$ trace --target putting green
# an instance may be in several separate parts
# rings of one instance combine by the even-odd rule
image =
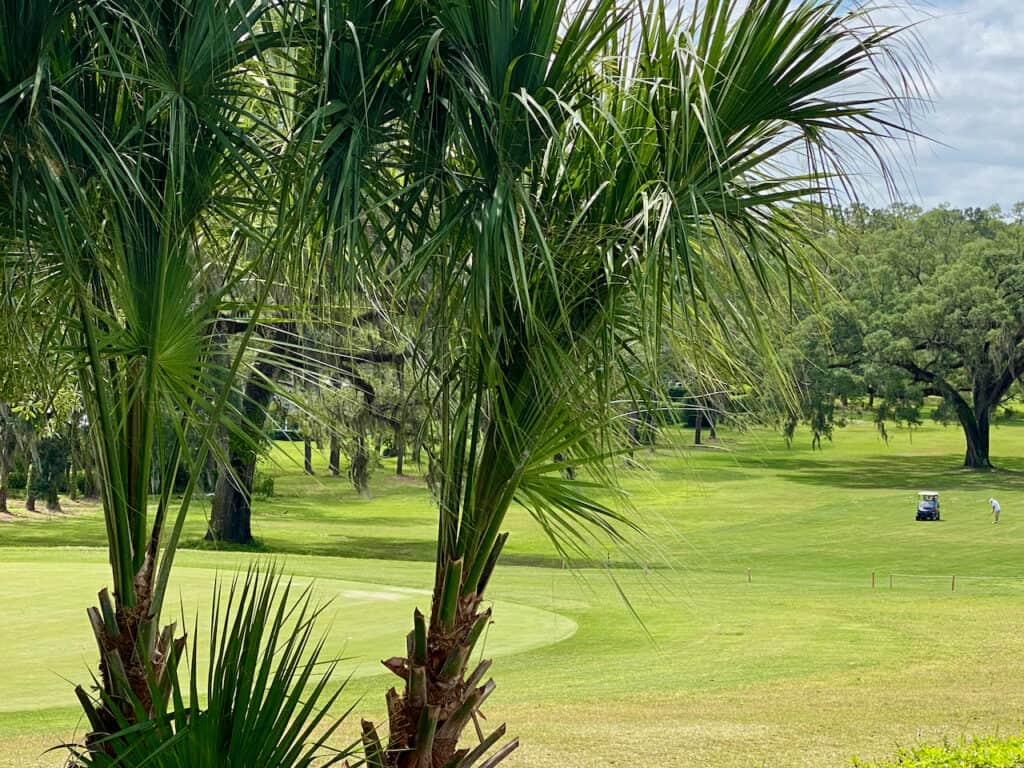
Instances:
[[[0,584],[19,586],[16,590],[4,590],[4,645],[5,665],[4,696],[0,698],[0,712],[21,712],[67,706],[72,702],[71,684],[88,682],[95,663],[95,646],[83,607],[94,604],[97,590],[109,583],[109,571],[92,550],[56,549],[42,550],[7,550],[0,561]],[[389,584],[387,566],[373,569],[374,583],[323,576],[294,578],[296,592],[312,584],[314,603],[327,605],[319,628],[327,635],[325,657],[343,657],[336,674],[339,680],[381,674],[380,658],[401,654],[415,607],[426,609],[430,592]],[[553,612],[514,603],[495,601],[495,610],[503,619],[488,632],[483,650],[489,658],[510,655],[565,640],[577,630],[574,621]],[[234,573],[218,553],[190,553],[189,562],[177,564],[164,618],[180,617],[182,604],[190,630],[198,616],[201,649],[205,638],[214,580],[229,581]],[[214,566],[219,556],[220,568]]]

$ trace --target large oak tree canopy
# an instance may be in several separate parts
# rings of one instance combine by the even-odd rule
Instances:
[[[841,295],[827,308],[833,322],[827,344],[830,356],[812,377],[818,384],[811,392],[826,391],[828,400],[849,392],[838,392],[836,376],[870,393],[880,421],[889,418],[917,420],[924,395],[943,398],[935,417],[960,423],[966,439],[965,467],[990,468],[989,437],[991,417],[1024,370],[1024,225],[994,209],[956,210],[944,207],[925,212],[911,206],[898,205],[886,210],[850,209],[844,214],[849,229],[830,243],[835,268],[834,281]]]

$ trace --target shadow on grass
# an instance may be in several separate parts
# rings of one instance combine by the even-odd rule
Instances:
[[[848,460],[835,464],[820,460],[795,458],[765,459],[757,463],[764,468],[775,470],[779,478],[802,484],[842,488],[862,489],[909,488],[944,490],[985,489],[997,484],[1000,489],[1017,491],[1024,490],[1024,461],[1014,458],[999,459],[995,470],[975,470],[962,468],[962,458],[957,455],[949,454],[936,456],[912,456],[867,458]]]
[[[295,543],[281,540],[271,537],[257,540],[253,544],[244,546],[221,542],[210,542],[200,538],[187,539],[182,542],[182,548],[205,551],[245,552],[324,556],[344,558],[386,560],[413,562],[434,562],[435,546],[431,540],[406,540],[378,537],[355,537],[345,536],[343,541],[326,541],[318,543]],[[560,568],[563,562],[557,555],[507,552],[502,555],[501,562],[505,564],[539,567]]]

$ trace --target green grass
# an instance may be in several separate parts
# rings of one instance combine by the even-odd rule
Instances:
[[[868,763],[856,761],[857,768],[1022,768],[1024,764],[1024,737],[1015,736],[1002,739],[989,738],[936,745],[926,745],[911,749],[900,750],[892,762]]]
[[[508,524],[513,534],[494,583],[495,623],[486,642],[498,686],[488,716],[506,721],[525,743],[512,766],[839,766],[851,758],[882,759],[900,746],[977,734],[1019,733],[1024,709],[1019,663],[1024,647],[1020,607],[1024,590],[1024,423],[1006,422],[993,431],[995,473],[963,472],[959,430],[931,425],[881,442],[870,424],[852,424],[822,451],[811,451],[805,436],[790,450],[771,432],[727,433],[715,447],[637,453],[649,468],[622,476],[652,540],[641,544],[649,567],[646,576],[612,551],[613,570],[644,623],[638,625],[602,568],[583,569],[582,580],[565,568],[525,511],[515,510]],[[261,557],[278,557],[299,579],[315,578],[320,595],[333,598],[330,649],[347,656],[343,672],[355,671],[345,705],[362,695],[358,714],[379,718],[388,677],[377,674],[377,661],[400,648],[415,604],[425,605],[435,527],[430,501],[420,482],[391,478],[384,467],[374,479],[374,500],[360,500],[344,479],[326,476],[326,458],[318,456],[317,478],[305,478],[290,458],[275,469],[277,497],[259,504],[254,521]],[[59,762],[41,750],[69,737],[77,721],[68,681],[85,681],[94,660],[83,609],[106,580],[99,513],[85,504],[73,515],[0,524],[0,621],[7,668],[0,678],[0,766],[53,766]],[[205,609],[214,571],[230,572],[253,555],[202,549],[181,552],[177,577],[188,618]],[[925,487],[942,492],[943,522],[914,523],[915,492]],[[200,506],[186,530],[191,546],[201,546],[204,511]],[[1004,505],[1002,523],[993,527],[986,500],[992,494]]]

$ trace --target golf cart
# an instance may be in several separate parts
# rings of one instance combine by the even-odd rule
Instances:
[[[918,495],[918,500],[916,518],[917,521],[937,521],[941,520],[940,513],[939,496],[938,492],[930,491],[921,491]]]

